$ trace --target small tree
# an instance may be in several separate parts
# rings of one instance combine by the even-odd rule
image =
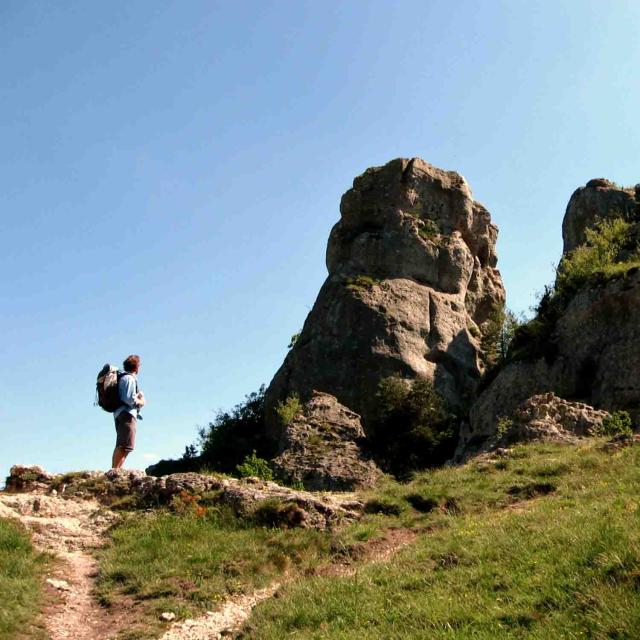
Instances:
[[[378,417],[374,422],[371,435],[372,447],[379,463],[390,472],[401,477],[406,476],[410,471],[439,465],[452,456],[457,438],[456,419],[449,411],[429,380],[421,378],[411,381],[394,376],[381,380],[376,397],[378,405]]]
[[[506,359],[511,344],[516,331],[522,322],[516,314],[503,306],[498,306],[493,310],[488,319],[484,324],[483,333],[481,340],[481,348],[485,357],[485,361],[489,367],[494,367]]]
[[[275,454],[273,444],[266,436],[265,429],[265,410],[264,406],[265,388],[263,384],[259,390],[246,396],[244,402],[238,404],[230,411],[219,411],[214,420],[199,432],[201,451],[201,461],[203,465],[222,472],[233,473],[238,465],[254,450],[260,458],[270,458]]]

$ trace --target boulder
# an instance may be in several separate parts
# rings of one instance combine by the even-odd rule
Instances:
[[[417,158],[394,160],[383,166],[371,168],[354,180],[353,187],[343,195],[340,207],[341,218],[331,232],[327,249],[327,278],[297,340],[266,392],[267,421],[271,437],[278,442],[283,430],[275,414],[277,404],[295,393],[306,402],[315,390],[335,396],[340,404],[361,415],[365,433],[375,413],[375,397],[380,379],[394,375],[412,379],[423,376],[433,381],[437,390],[452,408],[461,408],[475,390],[483,365],[479,343],[480,331],[495,308],[503,305],[505,296],[495,254],[497,230],[485,208],[473,200],[468,184],[458,173],[438,169]]]
[[[314,391],[311,399],[284,429],[279,454],[272,462],[276,474],[291,483],[300,483],[307,489],[317,491],[348,491],[372,487],[381,476],[381,472],[361,448],[365,438],[359,415],[351,411],[339,403],[334,396]]]

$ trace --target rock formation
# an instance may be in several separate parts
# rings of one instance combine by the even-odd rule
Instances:
[[[295,344],[269,386],[266,396],[267,418],[274,439],[281,436],[275,413],[276,404],[294,393],[306,402],[314,389],[335,396],[340,403],[361,415],[365,432],[375,410],[375,396],[380,379],[394,374],[410,379],[420,376],[433,380],[436,388],[452,408],[460,408],[473,394],[483,366],[479,343],[481,330],[495,308],[504,304],[505,293],[496,264],[495,245],[498,231],[485,207],[474,201],[466,181],[455,172],[443,171],[416,158],[394,160],[381,167],[370,168],[354,180],[353,188],[343,195],[340,208],[341,218],[330,233],[326,260],[329,274]]]
[[[555,324],[544,355],[509,362],[476,401],[470,410],[470,425],[463,430],[458,454],[467,449],[477,447],[495,434],[500,417],[511,417],[524,400],[536,394],[553,392],[564,398],[578,400],[602,409],[630,411],[637,418],[640,414],[640,273],[636,267],[616,278],[585,286],[574,295]],[[585,240],[585,230],[597,220],[623,215],[634,221],[640,199],[640,189],[621,189],[602,179],[592,181],[574,193],[568,205],[563,224],[564,251],[569,252]]]
[[[382,474],[374,463],[362,453],[361,444],[365,439],[359,416],[337,402],[336,397],[314,391],[313,397],[284,429],[280,454],[272,463],[276,474],[292,483],[301,483],[308,490],[348,491],[372,487]]]
[[[342,498],[326,495],[321,496],[253,478],[238,479],[193,473],[180,473],[159,477],[149,476],[138,470],[87,471],[64,474],[51,474],[37,466],[14,465],[6,482],[6,491],[10,493],[28,492],[61,496],[71,500],[96,499],[106,506],[122,506],[123,499],[130,508],[171,505],[174,499],[190,496],[231,507],[239,517],[265,519],[264,524],[307,527],[326,529],[345,521],[358,519],[362,512],[363,504],[349,496]]]
[[[563,245],[563,253],[568,253],[586,241],[585,229],[592,227],[596,222],[610,217],[617,216],[627,219],[640,218],[640,185],[630,189],[621,188],[606,179],[599,178],[591,180],[583,187],[577,189],[572,195],[568,204],[562,226]]]
[[[595,409],[587,404],[568,401],[558,397],[552,392],[533,396],[520,405],[511,417],[501,423],[496,433],[486,444],[484,448],[489,449],[507,446],[513,443],[537,440],[567,442],[575,442],[579,437],[596,435],[604,419],[610,415],[608,412]]]

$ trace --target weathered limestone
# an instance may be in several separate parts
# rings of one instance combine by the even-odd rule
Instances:
[[[361,415],[365,431],[375,409],[375,396],[380,378],[396,375],[412,379],[421,376],[433,380],[437,390],[453,408],[461,407],[473,394],[483,366],[479,346],[480,329],[494,308],[504,303],[504,290],[496,264],[495,246],[497,230],[486,210],[472,198],[467,182],[455,172],[442,171],[417,158],[394,160],[382,167],[371,168],[354,180],[353,188],[345,193],[341,202],[341,220],[333,227],[326,252],[329,274],[304,325],[302,333],[269,386],[266,397],[267,417],[272,436],[279,439],[281,428],[274,414],[277,403],[294,393],[306,402],[314,389],[335,396],[338,402]]]
[[[148,476],[141,470],[111,470],[106,473],[95,471],[78,472],[65,474],[49,474],[40,467],[17,465],[11,469],[6,485],[8,492],[24,492],[47,493],[74,499],[96,499],[107,505],[112,505],[117,498],[129,498],[134,506],[155,506],[171,504],[174,498],[185,496],[199,496],[232,507],[240,517],[253,517],[261,509],[269,510],[270,524],[279,524],[326,529],[343,522],[359,518],[363,508],[362,503],[347,494],[343,497],[328,494],[316,495],[254,478],[238,479],[191,473],[174,474],[161,477]]]
[[[363,452],[361,446],[366,438],[360,422],[360,416],[338,403],[335,397],[314,391],[312,399],[304,405],[303,409],[284,430],[281,443],[281,451],[272,463],[277,474],[292,483],[300,483],[308,490],[348,491],[372,487],[381,476],[381,472]]]
[[[568,253],[586,241],[585,230],[593,226],[598,220],[602,220],[612,217],[622,217],[626,219],[640,218],[640,184],[634,188],[622,188],[603,178],[590,180],[585,186],[576,190],[570,198],[563,221],[562,232],[564,245],[563,252]]]
[[[464,450],[476,448],[496,433],[498,419],[502,416],[511,416],[525,399],[540,393],[553,392],[564,398],[581,401],[605,410],[628,410],[636,419],[640,417],[640,270],[632,268],[627,273],[603,283],[586,286],[573,297],[555,325],[545,356],[513,362],[507,365],[473,405],[470,412],[470,424],[463,427],[458,455]],[[562,224],[565,254],[586,240],[585,230],[599,219],[622,216],[633,223],[640,215],[640,188],[622,189],[603,179],[595,179],[573,193]],[[634,223],[629,232],[635,235],[638,225]]]

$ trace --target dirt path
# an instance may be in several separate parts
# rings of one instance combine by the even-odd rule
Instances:
[[[282,582],[273,583],[267,588],[245,595],[230,599],[216,612],[209,612],[204,616],[174,624],[159,640],[217,640],[240,630],[250,615],[254,607],[263,601],[275,596],[282,585],[292,579],[285,577]],[[347,561],[322,565],[316,570],[315,575],[343,577],[348,577],[356,574],[357,570],[363,566],[386,561],[403,548],[415,540],[417,534],[407,529],[389,529],[383,537],[361,544],[356,562]]]
[[[98,566],[91,553],[104,542],[106,531],[117,519],[116,515],[92,500],[69,500],[47,495],[0,493],[0,517],[17,519],[32,531],[34,546],[40,551],[54,555],[58,559],[47,578],[48,604],[44,613],[46,629],[51,640],[107,640],[114,637],[127,621],[120,621],[96,602],[93,592]],[[175,623],[162,635],[161,640],[216,640],[241,628],[257,604],[276,595],[280,586],[293,578],[285,578],[253,593],[230,598],[215,612],[207,612],[206,616]],[[316,570],[315,575],[344,577],[353,576],[360,567],[377,562],[384,562],[415,539],[416,533],[407,529],[390,529],[382,537],[356,546],[356,558],[322,565]]]
[[[32,531],[34,547],[43,552],[53,554],[58,560],[52,568],[46,582],[48,604],[44,613],[46,629],[51,640],[107,640],[117,631],[106,611],[95,602],[92,592],[98,565],[89,552],[102,544],[106,530],[116,519],[115,514],[103,509],[97,502],[92,500],[74,501],[51,496],[28,494],[0,494],[0,517],[19,520]]]

